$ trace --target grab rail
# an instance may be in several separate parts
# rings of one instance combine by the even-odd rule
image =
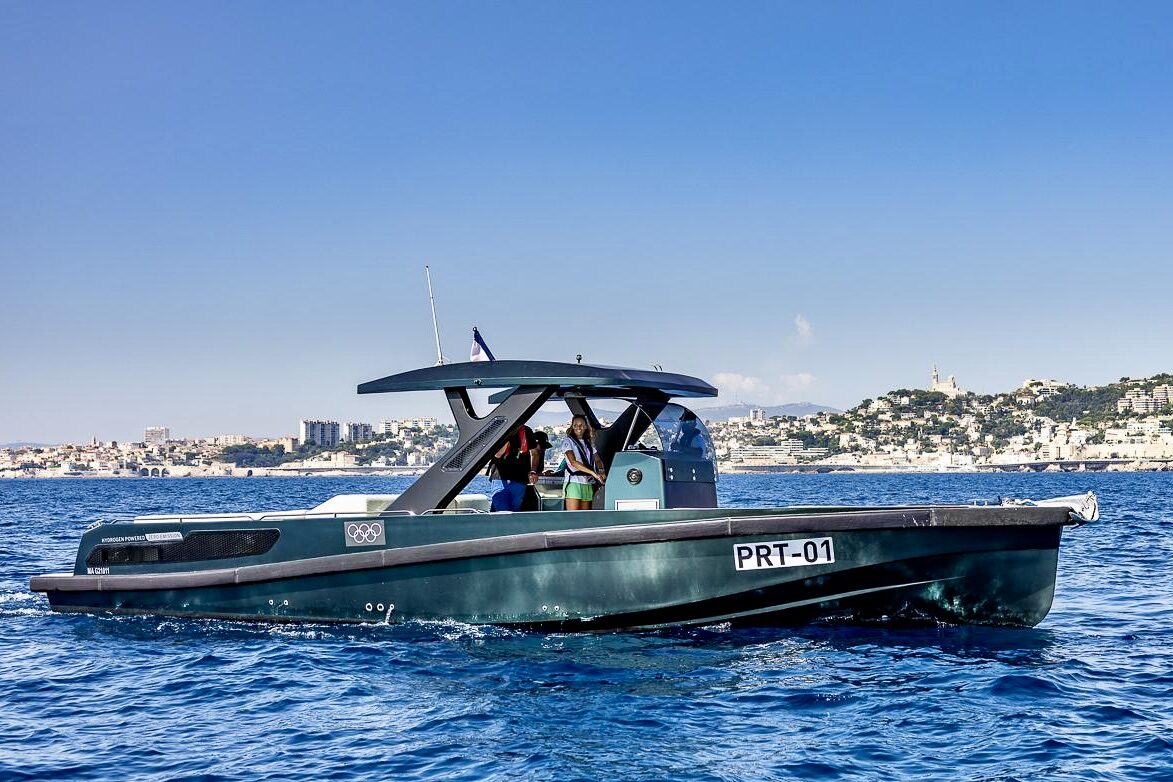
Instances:
[[[406,510],[314,512],[300,511],[281,511],[258,514],[240,513],[208,514],[135,515],[131,514],[123,514],[121,518],[100,519],[89,526],[88,530],[104,524],[125,521],[142,524],[155,523],[193,523],[227,521],[246,521],[253,522],[301,519],[322,520],[373,518],[379,519],[446,514],[486,514],[490,511],[467,507],[463,508],[435,508],[416,514]]]
[[[225,513],[150,515],[133,516],[133,521],[137,523],[238,521],[275,521],[285,519],[330,519],[353,518],[384,518],[415,515],[408,511],[336,511],[332,512],[280,511],[256,514],[244,513]]]

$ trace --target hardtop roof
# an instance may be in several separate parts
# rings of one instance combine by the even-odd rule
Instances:
[[[662,394],[669,397],[714,397],[718,395],[717,389],[703,380],[682,374],[597,365],[529,360],[497,360],[485,362],[464,362],[440,365],[391,375],[358,385],[359,394],[463,388],[507,388],[521,386],[553,386],[555,396],[574,394],[589,397],[642,396]]]

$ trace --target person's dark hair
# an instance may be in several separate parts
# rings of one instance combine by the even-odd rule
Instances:
[[[588,419],[583,415],[573,415],[571,421],[567,428],[567,435],[573,439],[579,439],[574,434],[573,425],[576,420],[581,419],[585,427],[585,435],[584,440],[593,447],[595,440],[595,433]]]

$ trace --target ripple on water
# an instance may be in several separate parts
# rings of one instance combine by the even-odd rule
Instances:
[[[997,677],[991,684],[989,688],[989,694],[1009,700],[1033,700],[1039,698],[1060,697],[1063,691],[1053,682],[1033,675],[1010,674]]]

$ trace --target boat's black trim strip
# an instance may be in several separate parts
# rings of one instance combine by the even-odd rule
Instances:
[[[528,533],[336,555],[238,567],[176,573],[109,575],[51,574],[31,577],[31,591],[112,591],[196,588],[260,582],[306,576],[509,554],[519,554],[548,550],[788,533],[893,529],[920,527],[1051,526],[1068,523],[1068,511],[1061,508],[937,508],[913,510],[840,513],[799,516],[756,516]]]

